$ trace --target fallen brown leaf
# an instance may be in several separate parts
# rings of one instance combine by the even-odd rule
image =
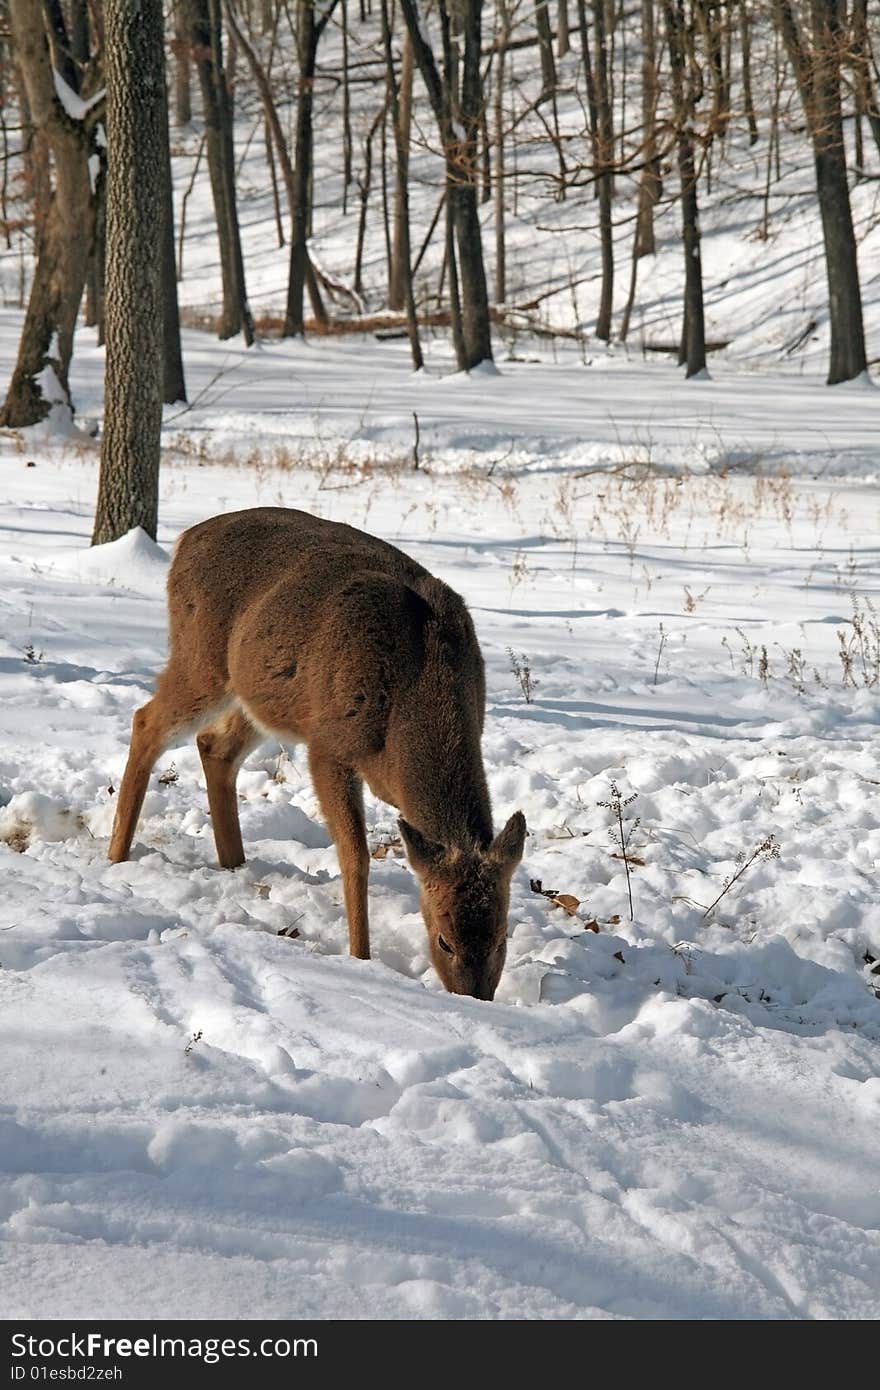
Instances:
[[[552,897],[551,902],[555,905],[562,908],[568,915],[574,916],[580,904],[580,900],[569,894],[557,894]]]

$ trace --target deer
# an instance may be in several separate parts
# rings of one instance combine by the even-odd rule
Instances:
[[[120,786],[108,856],[114,864],[127,860],[153,766],[164,750],[194,733],[204,772],[218,862],[230,871],[245,863],[236,792],[237,772],[248,753],[268,737],[305,745],[312,783],[339,860],[351,956],[369,960],[368,865],[363,786],[400,813],[398,824],[406,855],[418,881],[431,961],[446,991],[492,1001],[505,964],[510,882],[524,849],[527,822],[518,810],[495,836],[481,746],[485,708],[485,664],[465,600],[399,549],[351,526],[285,507],[260,507],[212,517],[181,534],[168,574],[169,658],[151,700],[135,712],[126,768]]]

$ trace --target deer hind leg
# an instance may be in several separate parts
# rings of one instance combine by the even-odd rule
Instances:
[[[323,754],[310,752],[310,769],[313,782],[325,819],[336,846],[342,877],[351,955],[361,959],[370,959],[367,889],[369,866],[363,803],[362,782],[354,770]]]
[[[247,753],[260,742],[262,736],[240,708],[235,707],[200,731],[196,739],[206,779],[208,799],[218,860],[222,868],[233,869],[245,863],[236,796],[236,781],[239,768]]]

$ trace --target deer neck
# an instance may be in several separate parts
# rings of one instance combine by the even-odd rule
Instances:
[[[442,719],[433,725],[428,721],[421,727],[413,728],[394,759],[394,801],[406,819],[432,841],[450,847],[472,848],[475,844],[488,845],[493,837],[491,807],[480,747],[479,732],[464,725],[448,728]]]

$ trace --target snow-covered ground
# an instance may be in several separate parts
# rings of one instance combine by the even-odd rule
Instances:
[[[668,363],[501,362],[501,374],[445,379],[439,343],[423,380],[408,375],[404,344],[358,341],[271,345],[251,353],[191,333],[185,342],[192,410],[167,409],[159,547],[138,536],[89,552],[98,455],[90,440],[4,442],[0,468],[0,1028],[0,1310],[5,1316],[867,1318],[880,1314],[880,975],[880,817],[878,641],[878,395],[865,384],[825,391],[819,379],[758,378],[729,368],[686,388]],[[488,664],[486,759],[497,823],[521,807],[530,832],[512,892],[508,965],[493,1004],[443,994],[429,966],[413,876],[394,845],[371,864],[372,963],[349,960],[336,856],[319,817],[301,751],[264,744],[239,778],[247,866],[232,875],[217,869],[196,747],[172,749],[155,769],[131,863],[111,867],[104,856],[132,717],[164,659],[166,555],[182,528],[218,510],[279,501],[352,522],[400,544],[469,599]],[[81,333],[73,376],[84,416],[100,416],[100,358]],[[608,807],[614,781],[625,799],[634,919]],[[391,808],[368,802],[371,845],[389,845],[396,827]],[[7,314],[0,339],[0,378],[9,372],[19,319]],[[420,469],[412,469],[413,410],[420,417]],[[572,915],[529,884],[578,900]],[[535,682],[528,702],[507,650]],[[838,632],[853,661],[846,684]]]

